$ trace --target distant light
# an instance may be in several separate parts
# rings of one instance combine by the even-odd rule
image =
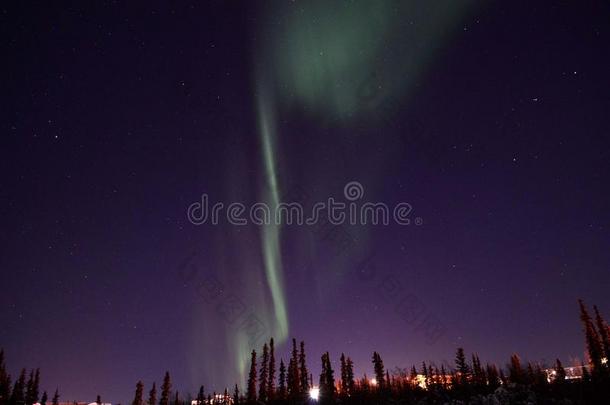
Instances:
[[[310,398],[316,401],[319,399],[319,393],[320,391],[318,387],[312,387],[309,391]]]
[[[601,363],[603,364],[607,364],[608,363],[608,359],[605,357],[601,359]]]
[[[377,385],[377,381],[376,378],[372,378],[370,381],[371,384],[375,386]]]

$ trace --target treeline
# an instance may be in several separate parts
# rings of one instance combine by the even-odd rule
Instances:
[[[321,373],[316,379],[308,369],[304,342],[292,341],[292,349],[286,363],[282,358],[277,364],[273,339],[263,345],[260,355],[254,349],[251,353],[250,367],[244,393],[240,392],[237,384],[231,392],[226,389],[221,393],[206,393],[202,385],[195,400],[197,405],[208,404],[238,405],[267,404],[273,405],[298,404],[317,402],[323,405],[348,404],[470,403],[475,404],[568,403],[610,403],[610,329],[595,305],[593,318],[583,302],[578,300],[587,350],[587,361],[570,370],[569,376],[561,361],[557,358],[553,365],[545,365],[529,362],[523,363],[517,354],[513,354],[504,367],[482,362],[476,352],[467,356],[463,348],[457,348],[454,366],[438,365],[424,362],[407,370],[388,371],[385,367],[381,355],[375,351],[371,356],[372,374],[370,378],[365,374],[360,378],[355,377],[354,364],[350,357],[342,353],[339,359],[339,369],[335,371],[328,351],[321,356]],[[141,397],[142,388],[139,381],[133,405],[145,405]],[[160,401],[160,405],[183,405],[177,392],[172,404]],[[154,399],[149,399],[146,405],[156,405]],[[188,405],[192,399],[187,398]]]
[[[488,404],[555,403],[567,404],[610,403],[610,329],[595,305],[592,317],[583,302],[579,300],[580,314],[587,352],[587,359],[577,367],[567,369],[558,358],[551,366],[528,362],[524,364],[516,353],[503,368],[490,363],[483,364],[475,352],[467,356],[463,348],[457,348],[454,366],[426,363],[406,369],[386,370],[380,353],[372,353],[372,377],[355,378],[354,364],[350,357],[342,353],[339,359],[339,369],[335,371],[328,351],[321,356],[321,373],[316,379],[308,369],[304,342],[292,341],[292,349],[286,363],[283,359],[276,361],[273,339],[263,345],[261,352],[252,351],[249,372],[243,393],[236,384],[232,390],[226,389],[219,393],[206,391],[202,384],[195,399],[172,390],[170,374],[166,372],[158,395],[155,382],[145,397],[145,388],[141,380],[137,382],[134,398],[131,405],[191,405],[192,401],[199,405],[219,404],[226,405],[267,404],[271,405],[300,404],[318,402],[323,405],[342,404],[415,404],[455,403]],[[0,351],[0,405],[47,405],[46,391],[39,399],[40,372],[33,369],[28,375],[24,368],[13,385],[5,366],[4,353]],[[52,404],[59,405],[59,395],[56,389]],[[99,394],[96,402],[101,403]]]
[[[20,372],[13,385],[11,376],[8,372],[6,366],[4,350],[0,350],[0,405],[32,405],[38,403],[42,405],[47,405],[48,397],[46,390],[40,396],[40,369],[35,369],[28,372],[24,367]],[[53,405],[59,405],[59,394],[57,389],[51,401]]]

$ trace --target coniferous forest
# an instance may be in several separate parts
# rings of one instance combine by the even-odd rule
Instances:
[[[155,381],[146,394],[143,381],[135,383],[135,391],[131,405],[179,405],[292,404],[319,403],[323,405],[334,404],[599,404],[610,403],[610,328],[595,305],[592,314],[582,300],[578,300],[587,358],[580,364],[568,368],[559,358],[552,364],[541,364],[522,361],[518,354],[512,354],[505,365],[491,364],[480,359],[476,352],[469,353],[463,348],[456,349],[454,366],[437,365],[431,360],[409,368],[390,370],[386,368],[381,353],[373,352],[370,365],[361,365],[358,371],[348,354],[340,353],[338,367],[328,352],[320,355],[321,373],[314,376],[307,365],[319,360],[306,356],[305,343],[292,338],[290,358],[276,359],[273,337],[259,351],[252,350],[249,371],[244,385],[237,384],[222,391],[208,391],[202,384],[195,396],[189,393],[183,395],[172,381],[169,371],[165,373],[158,391]],[[58,405],[72,402],[60,402],[60,389],[41,391],[41,373],[39,369],[28,370],[24,368],[14,377],[8,372],[4,351],[0,351],[0,405]],[[95,403],[102,405],[102,396],[97,393]]]

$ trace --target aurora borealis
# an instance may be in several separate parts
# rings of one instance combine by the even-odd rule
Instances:
[[[254,56],[258,125],[264,170],[265,195],[260,197],[271,206],[281,203],[277,171],[276,156],[282,152],[277,149],[276,100],[294,105],[296,109],[310,113],[309,119],[324,123],[320,127],[332,127],[333,123],[343,126],[350,126],[352,122],[375,118],[375,114],[387,114],[381,107],[402,98],[428,62],[434,49],[441,47],[442,33],[451,30],[471,3],[447,3],[442,8],[430,3],[362,2],[352,3],[314,1],[297,5],[286,3],[271,3],[264,7],[260,17],[262,21],[253,28],[255,32]],[[273,225],[261,229],[262,253],[267,283],[272,299],[272,308],[264,312],[274,313],[273,334],[281,344],[288,336],[288,315],[284,297],[280,235],[280,227]],[[427,24],[422,28],[409,30],[406,39],[400,25],[405,23],[401,16],[415,19],[422,15],[427,15]],[[243,375],[250,347],[240,347],[241,371]],[[300,171],[300,175],[308,181],[319,181]],[[390,54],[394,54],[392,64],[382,63]]]
[[[60,386],[64,400],[93,401],[98,392],[111,403],[130,403],[134,382],[142,378],[147,387],[169,370],[179,392],[194,394],[201,383],[210,391],[245,383],[252,347],[274,337],[277,359],[288,356],[291,339],[304,340],[315,380],[321,354],[328,351],[334,363],[343,351],[355,361],[357,375],[371,374],[371,352],[380,352],[389,371],[430,360],[451,363],[456,346],[476,349],[482,357],[499,363],[515,352],[535,361],[582,358],[584,351],[574,302],[582,296],[608,313],[610,195],[607,188],[608,158],[608,4],[596,1],[589,4],[461,1],[302,1],[236,2],[31,4],[27,2],[2,5],[2,47],[5,57],[2,111],[2,153],[0,343],[11,365],[41,368],[48,391]],[[206,194],[211,206],[222,203],[224,219],[232,203],[273,206],[293,201],[309,212],[318,201],[348,202],[344,189],[350,184],[362,187],[354,203],[409,204],[410,225],[332,224],[319,220],[314,225],[191,223],[186,212]]]

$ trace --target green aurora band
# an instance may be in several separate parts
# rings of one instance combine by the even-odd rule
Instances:
[[[267,2],[255,38],[254,51],[257,124],[265,185],[258,194],[271,208],[279,203],[278,157],[282,156],[276,125],[283,109],[292,108],[325,128],[366,123],[372,125],[393,113],[394,105],[414,91],[426,67],[442,47],[442,43],[453,31],[474,1],[407,2],[403,1],[332,1],[313,0],[305,2]],[[287,340],[289,333],[289,322],[283,276],[280,226],[270,225],[259,228],[266,287],[257,297],[258,307],[262,307],[268,333],[280,344]],[[252,348],[245,333],[241,331],[235,336],[238,356],[237,364],[240,375],[244,376]],[[368,236],[366,230],[359,229],[359,239],[364,242]],[[383,168],[383,162],[369,162],[370,167]],[[380,174],[373,170],[370,175],[370,180]],[[267,289],[271,296],[271,307],[266,297]],[[349,172],[337,175],[349,178]],[[343,267],[347,263],[343,262],[334,266]],[[311,171],[310,177],[316,176],[315,171]]]

